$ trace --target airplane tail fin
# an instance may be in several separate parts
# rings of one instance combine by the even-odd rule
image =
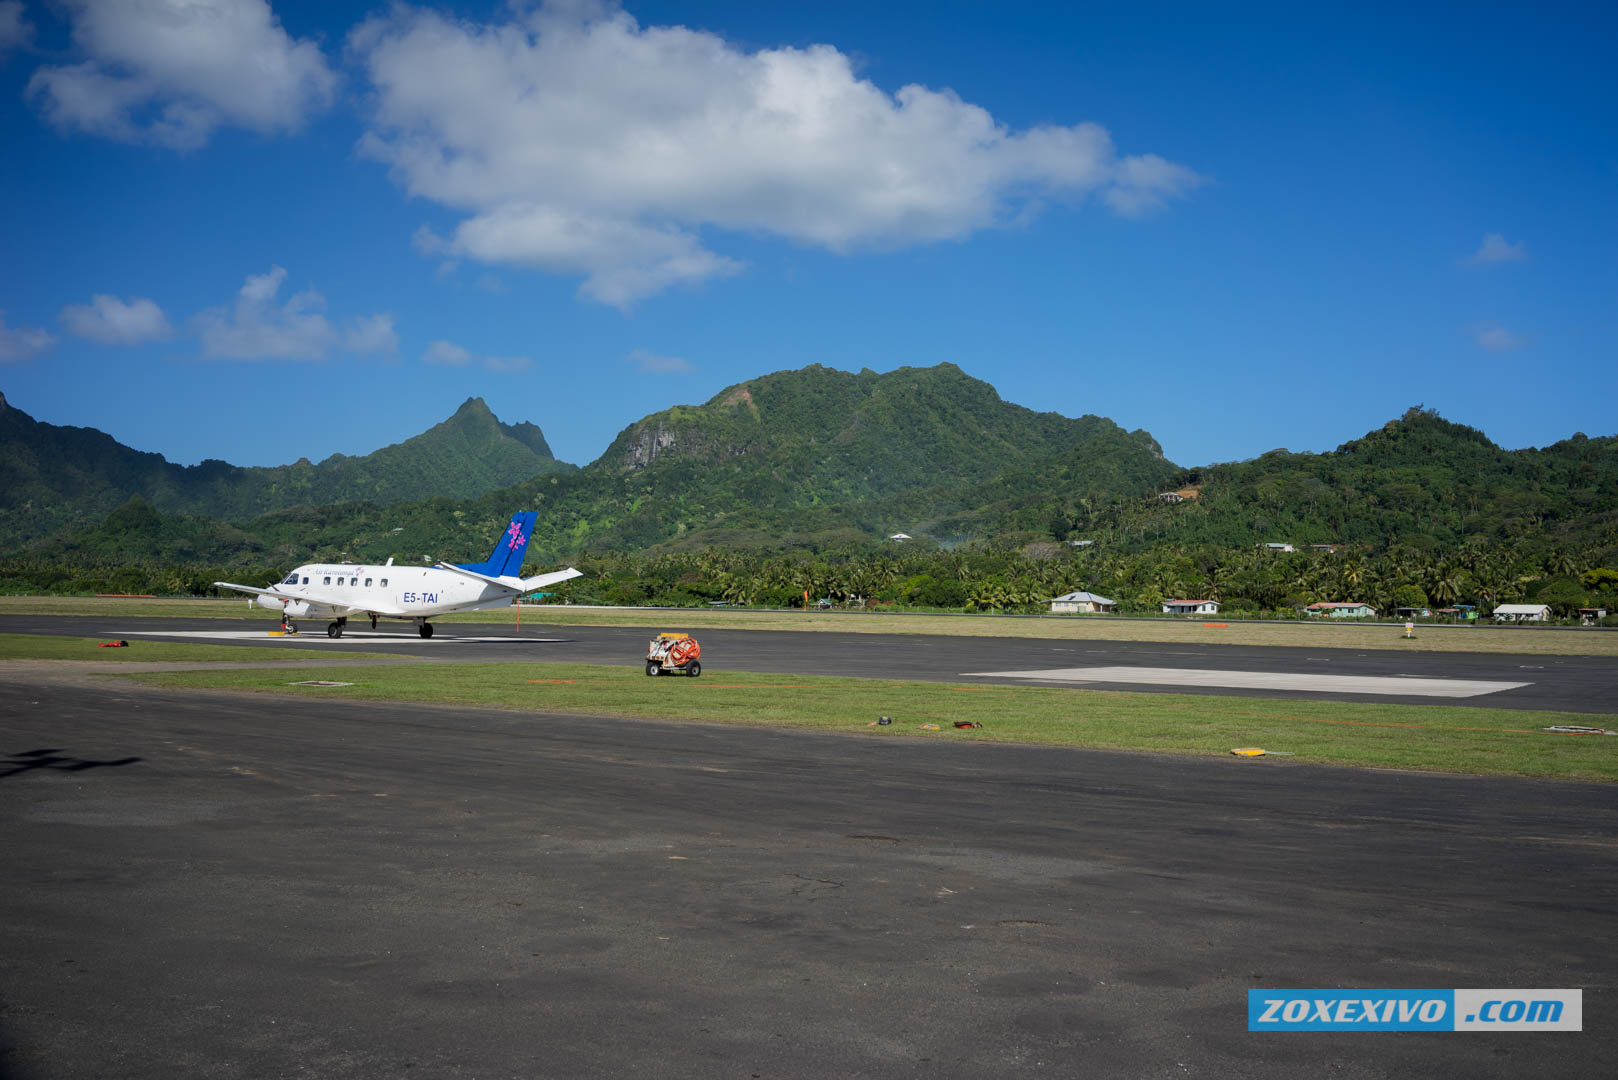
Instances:
[[[520,512],[513,515],[507,529],[497,541],[487,562],[480,564],[458,564],[464,569],[492,577],[519,577],[525,553],[538,514],[532,512]]]

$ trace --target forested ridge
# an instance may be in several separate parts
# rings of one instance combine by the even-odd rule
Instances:
[[[420,435],[363,456],[334,455],[316,464],[305,459],[277,467],[241,467],[217,459],[186,467],[169,462],[161,455],[132,449],[97,429],[43,424],[0,398],[0,543],[9,548],[65,530],[92,526],[133,497],[171,514],[200,515],[239,522],[286,507],[368,500],[387,505],[435,496],[476,494],[545,472],[570,472],[574,467],[555,460],[539,428],[530,423],[501,424],[480,398],[469,398],[451,417]]]
[[[704,404],[666,409],[627,426],[598,460],[577,471],[551,471],[465,498],[315,502],[248,516],[174,513],[140,494],[95,521],[13,549],[0,570],[8,590],[208,592],[211,579],[267,580],[308,559],[481,558],[514,509],[535,509],[541,516],[528,554],[533,569],[570,561],[587,572],[558,597],[617,603],[803,603],[803,599],[968,610],[1038,610],[1050,596],[1081,586],[1114,597],[1125,610],[1152,611],[1165,598],[1218,599],[1232,612],[1283,613],[1315,601],[1359,600],[1380,608],[1544,599],[1562,612],[1612,603],[1618,560],[1618,438],[1577,435],[1545,448],[1506,451],[1478,432],[1420,407],[1324,454],[1273,451],[1252,460],[1187,469],[1166,461],[1152,436],[1092,415],[1074,419],[1008,404],[988,385],[947,364],[878,374],[814,367],[766,375],[725,389]],[[917,538],[899,545],[884,538],[901,530]],[[1288,554],[1263,547],[1282,542],[1301,549]]]

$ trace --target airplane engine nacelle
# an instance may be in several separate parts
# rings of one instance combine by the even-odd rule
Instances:
[[[310,607],[308,601],[296,600],[284,600],[280,598],[269,596],[262,596],[257,598],[258,605],[270,611],[282,612],[288,617],[303,617],[308,615]]]

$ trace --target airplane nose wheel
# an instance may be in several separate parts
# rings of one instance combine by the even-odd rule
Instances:
[[[423,622],[419,628],[419,633],[422,638],[432,638],[434,631],[433,625]]]

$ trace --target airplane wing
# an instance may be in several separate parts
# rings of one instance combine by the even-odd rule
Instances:
[[[262,589],[225,582],[214,582],[215,586],[260,596],[267,596],[283,600],[308,603],[320,608],[328,608],[338,615],[350,615],[362,613],[371,613],[393,617],[405,617],[411,614],[401,608],[361,605],[353,605],[351,597],[329,598],[316,595],[298,595],[274,589]]]
[[[227,588],[241,592],[255,595],[271,597],[284,600],[307,600],[307,597],[299,596],[273,589],[264,589],[246,586],[220,581],[212,583],[217,587]]]

